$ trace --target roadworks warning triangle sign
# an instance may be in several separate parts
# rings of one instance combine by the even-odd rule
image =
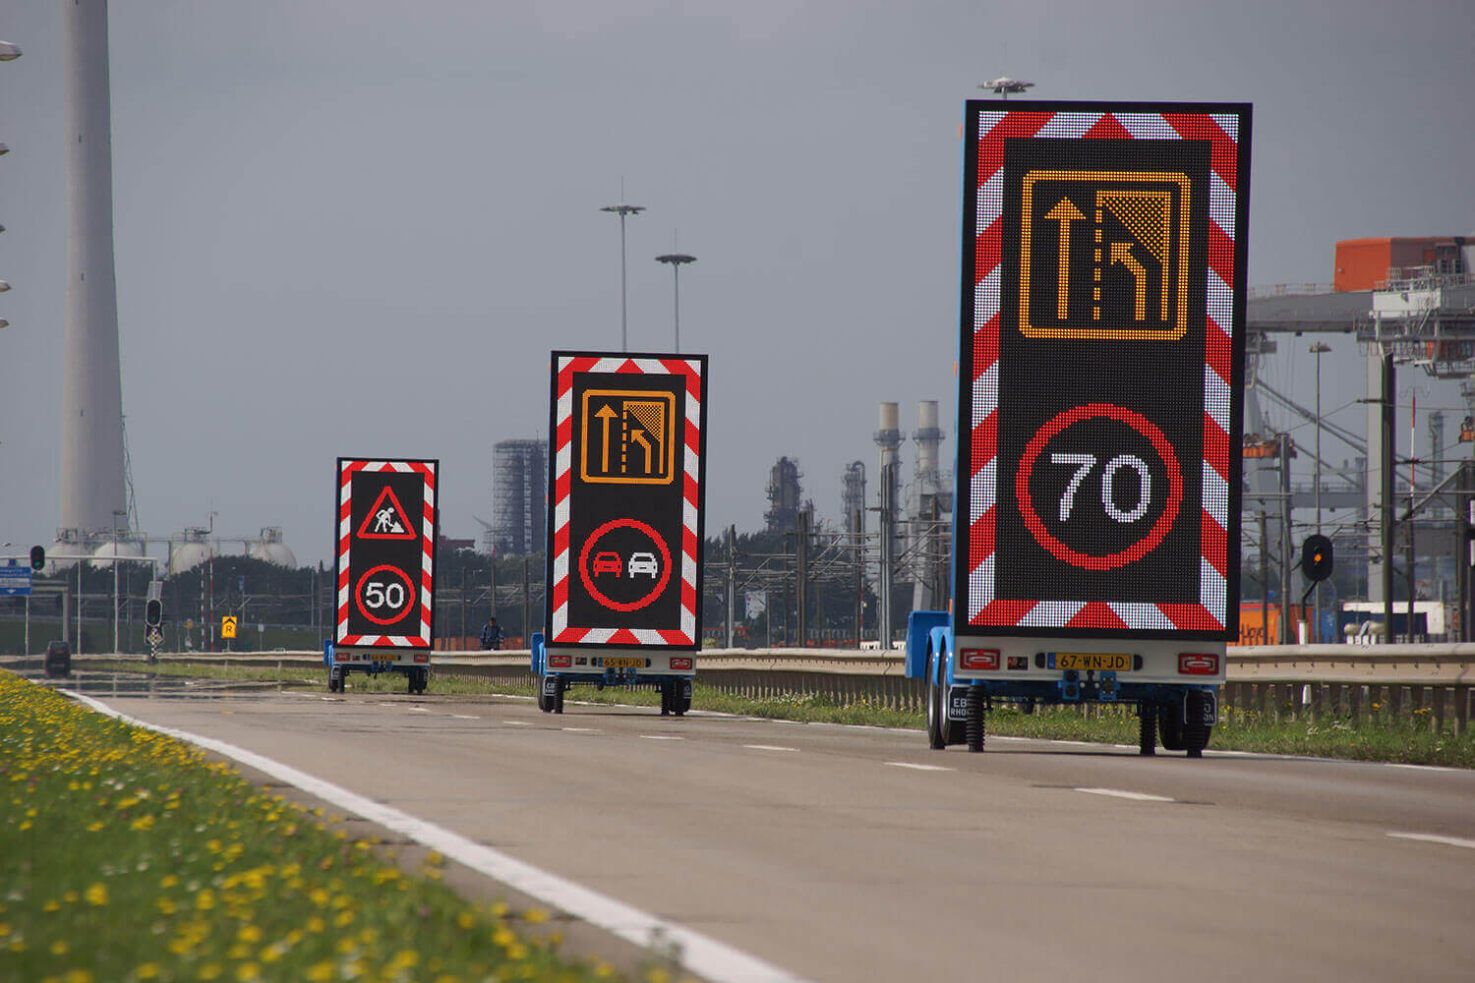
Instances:
[[[395,494],[392,486],[386,485],[369,511],[357,532],[358,538],[373,540],[414,540],[417,535],[405,509]]]

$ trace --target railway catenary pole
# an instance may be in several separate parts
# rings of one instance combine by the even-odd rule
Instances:
[[[1262,504],[1258,517],[1260,553],[1260,578],[1262,586],[1262,644],[1269,644],[1270,596],[1268,524],[1268,515]]]
[[[1380,531],[1382,559],[1381,580],[1384,622],[1384,644],[1393,644],[1394,578],[1393,564],[1395,521],[1395,487],[1394,478],[1396,370],[1393,353],[1385,352],[1382,359],[1380,421],[1381,448],[1380,471]]]
[[[1310,345],[1309,352],[1315,356],[1315,415],[1316,421],[1315,436],[1314,486],[1315,508],[1315,532],[1319,535],[1323,534],[1322,517],[1322,392],[1321,381],[1322,355],[1332,350],[1331,346],[1320,340]],[[1313,626],[1308,640],[1314,644],[1321,641],[1321,614],[1322,610],[1321,581],[1313,587]]]
[[[1280,485],[1281,500],[1280,545],[1281,556],[1280,577],[1281,603],[1281,625],[1279,636],[1280,644],[1290,644],[1292,640],[1291,629],[1291,606],[1292,578],[1291,555],[1293,547],[1292,527],[1292,508],[1290,466],[1292,443],[1288,433],[1280,433],[1279,437]]]
[[[737,564],[735,523],[726,529],[727,551],[727,563],[725,594],[726,620],[726,648],[731,649],[735,647],[736,579]]]

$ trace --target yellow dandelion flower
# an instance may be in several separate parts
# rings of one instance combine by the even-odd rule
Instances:
[[[79,897],[78,892],[74,890],[67,890],[63,896],[63,901],[69,904],[76,903]]]
[[[528,923],[535,924],[540,924],[546,922],[549,917],[547,912],[538,908],[530,908],[524,914],[524,918]]]
[[[89,832],[98,832],[102,830],[105,824],[99,820],[88,825],[85,829]]]
[[[159,977],[160,968],[157,963],[150,962],[142,964],[135,969],[134,973],[137,978],[141,980],[150,980]]]
[[[64,979],[66,983],[93,983],[94,977],[90,971],[83,969],[73,969],[68,972]]]
[[[323,961],[313,965],[308,969],[307,978],[312,983],[324,983],[333,979],[335,975],[335,967],[331,961]]]
[[[391,965],[396,969],[405,969],[412,968],[419,964],[419,957],[418,953],[412,950],[402,950],[393,957]]]
[[[43,903],[42,910],[47,913],[52,913],[58,911],[60,908],[60,903],[53,899]]]
[[[307,931],[314,933],[320,933],[324,931],[326,927],[324,920],[318,916],[311,916],[308,920],[306,924]]]
[[[236,979],[242,983],[248,983],[260,979],[260,969],[255,963],[247,962],[238,967],[236,971]]]
[[[656,967],[648,971],[645,978],[646,983],[670,983],[670,975],[664,968]]]
[[[471,930],[474,926],[475,920],[471,913],[462,911],[464,912],[459,913],[456,920],[459,927],[464,930]]]
[[[152,814],[148,814],[135,819],[130,825],[131,829],[137,831],[146,831],[153,828],[155,824],[155,818]]]
[[[105,906],[109,901],[108,891],[106,885],[100,882],[96,882],[87,888],[84,895],[88,904],[95,907]]]
[[[178,910],[178,906],[173,900],[167,897],[161,897],[156,900],[156,906],[160,913],[166,916],[173,916]]]
[[[341,928],[351,924],[354,919],[354,913],[349,910],[342,910],[334,918],[334,925]]]
[[[221,975],[223,971],[222,967],[218,964],[214,963],[207,963],[200,968],[197,974],[197,978],[202,981],[212,981],[218,979]]]
[[[65,955],[68,951],[67,943],[63,940],[57,940],[52,942],[49,948],[52,954],[58,956]]]
[[[240,941],[247,943],[255,943],[261,940],[262,933],[258,926],[248,924],[241,927],[237,936]]]

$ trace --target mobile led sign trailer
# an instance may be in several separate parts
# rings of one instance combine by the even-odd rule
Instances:
[[[965,105],[962,264],[952,607],[946,612],[913,612],[908,629],[906,674],[928,684],[928,741],[935,750],[957,743],[982,751],[987,708],[1000,700],[1034,705],[1129,701],[1139,711],[1142,754],[1161,746],[1200,755],[1217,718],[1217,687],[1225,676],[1225,645],[1238,632],[1243,378],[1251,109],[1241,104],[1036,102],[973,101]]]
[[[684,713],[689,704],[695,649],[700,648],[707,359],[702,355],[553,352],[551,361],[549,518],[545,630],[533,652],[534,671],[544,678],[542,708],[557,711],[569,683],[655,684],[663,693],[663,712]]]
[[[399,671],[408,676],[410,692],[424,692],[434,638],[434,574],[438,524],[437,487],[440,466],[436,460],[338,458],[335,493],[337,548],[335,552],[336,619],[329,659],[329,689],[340,691],[349,672]]]

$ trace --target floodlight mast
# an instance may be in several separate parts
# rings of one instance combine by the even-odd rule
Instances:
[[[674,301],[674,352],[680,354],[679,305],[679,272],[680,266],[696,262],[696,257],[688,254],[670,253],[654,257],[659,262],[670,265],[673,271]]]
[[[1000,94],[1006,101],[1009,94],[1022,94],[1028,89],[1034,87],[1034,82],[1015,79],[1007,76],[1002,76],[979,85],[978,88]]]
[[[626,253],[626,237],[625,222],[627,215],[639,214],[645,210],[644,206],[622,204],[602,207],[600,211],[617,214],[620,219],[621,249],[621,352],[628,352],[627,299]]]

